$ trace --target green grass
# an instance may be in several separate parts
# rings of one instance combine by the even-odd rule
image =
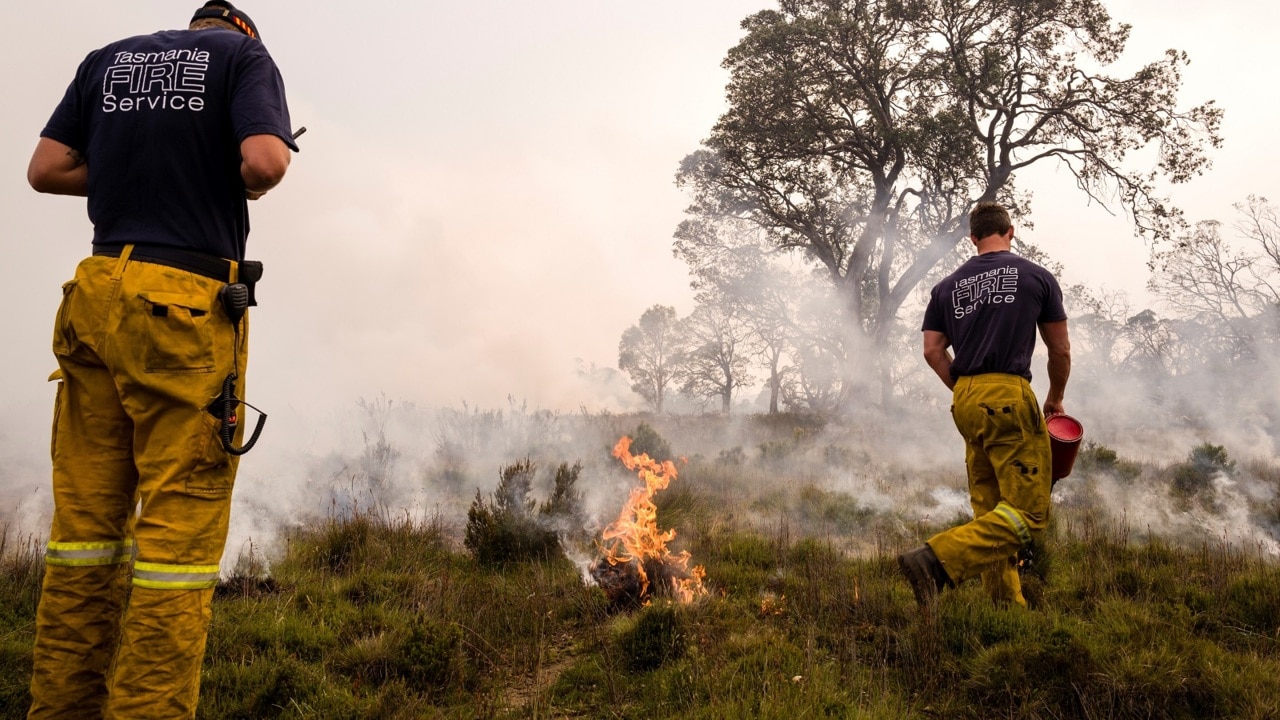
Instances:
[[[707,569],[708,596],[686,606],[660,601],[630,613],[613,610],[602,592],[582,582],[581,570],[562,558],[484,566],[463,550],[456,527],[370,513],[314,520],[289,533],[267,576],[256,561],[218,589],[202,682],[200,718],[937,718],[1280,718],[1280,568],[1258,552],[1211,540],[1188,546],[1140,536],[1094,507],[1068,507],[1057,513],[1023,581],[1031,609],[994,607],[975,583],[945,593],[933,609],[920,612],[892,557],[940,528],[870,512],[851,497],[805,482],[761,483],[738,463],[691,463],[680,484],[658,498],[662,523],[680,528],[676,544]],[[0,565],[0,718],[20,717],[25,708],[41,550],[30,543],[7,546]]]
[[[1183,548],[1130,540],[1125,529],[1089,515],[1058,522],[1027,585],[1039,583],[1033,610],[994,607],[974,584],[945,593],[933,611],[918,611],[889,556],[850,558],[835,539],[786,537],[702,519],[690,546],[707,569],[711,595],[687,607],[660,602],[632,613],[611,613],[600,591],[582,584],[577,568],[557,560],[486,570],[456,548],[441,526],[366,516],[319,521],[292,534],[269,579],[235,578],[220,587],[203,675],[202,718],[853,717],[1059,718],[1064,717],[1147,718],[1274,717],[1280,714],[1280,573],[1273,564],[1228,547]],[[37,566],[29,550],[6,559],[0,650],[2,717],[18,717],[25,702]]]
[[[43,570],[43,547],[30,537],[14,539],[10,534],[8,527],[0,527],[0,718],[24,718],[29,701],[27,686],[31,675],[35,609],[38,601],[40,581]]]

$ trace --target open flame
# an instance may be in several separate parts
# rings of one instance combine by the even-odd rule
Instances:
[[[707,592],[702,583],[705,573],[702,566],[689,567],[690,552],[672,553],[666,545],[677,536],[674,529],[659,531],[657,523],[657,508],[653,500],[654,495],[667,487],[677,476],[676,466],[670,459],[660,463],[645,454],[634,456],[630,453],[631,438],[624,436],[616,443],[612,454],[630,470],[636,471],[644,486],[633,489],[616,520],[603,530],[601,548],[603,555],[592,568],[592,574],[615,602],[626,599],[646,603],[653,590],[666,593],[685,603]]]

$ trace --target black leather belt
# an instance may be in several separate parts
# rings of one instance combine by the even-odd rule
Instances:
[[[130,255],[130,260],[136,260],[184,270],[204,277],[223,282],[231,282],[231,261],[222,258],[193,251],[160,246],[135,246]],[[92,253],[96,256],[119,257],[122,251],[121,247],[96,247]]]

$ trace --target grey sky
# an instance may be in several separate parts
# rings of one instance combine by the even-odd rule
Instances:
[[[269,411],[324,412],[376,394],[427,404],[495,406],[511,395],[539,407],[599,409],[608,403],[575,383],[575,358],[612,367],[620,333],[654,302],[692,309],[684,267],[671,257],[671,236],[687,201],[672,184],[678,160],[695,148],[723,108],[723,55],[739,39],[741,18],[772,5],[762,0],[620,2],[559,0],[536,3],[287,3],[244,0],[286,78],[295,125],[309,127],[285,184],[254,206],[249,254],[267,263],[254,318],[248,400]],[[0,443],[45,438],[52,391],[43,381],[55,365],[47,347],[59,286],[90,247],[83,200],[35,195],[25,184],[24,168],[40,129],[86,51],[121,36],[184,25],[197,3],[148,0],[120,5],[93,3],[30,3],[2,48],[6,113],[0,119],[0,214],[10,271],[0,293],[8,317],[0,357],[10,417],[25,418],[21,428],[0,427]],[[1210,174],[1173,193],[1192,219],[1229,218],[1231,202],[1275,193],[1277,102],[1268,82],[1278,65],[1270,48],[1280,15],[1274,4],[1256,0],[1216,3],[1127,0],[1108,3],[1114,17],[1135,26],[1122,66],[1131,70],[1173,46],[1191,53],[1182,105],[1214,98],[1226,109],[1225,143]],[[1034,240],[1067,266],[1066,280],[1141,292],[1148,251],[1123,222],[1085,204],[1067,175],[1041,169],[1019,183],[1036,194]]]

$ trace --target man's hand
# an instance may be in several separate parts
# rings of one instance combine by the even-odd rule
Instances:
[[[951,376],[951,369],[952,357],[949,351],[950,341],[944,333],[926,330],[923,334],[923,354],[926,361],[938,377],[949,389],[953,388],[955,383]]]
[[[1044,404],[1044,415],[1047,417],[1053,415],[1065,413],[1063,401],[1054,401],[1046,400]]]

